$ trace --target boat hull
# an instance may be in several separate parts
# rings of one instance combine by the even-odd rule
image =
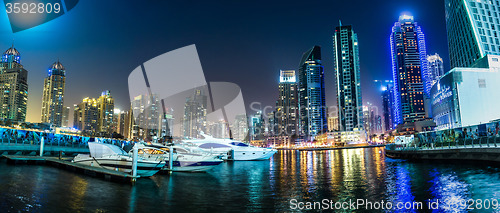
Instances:
[[[102,159],[86,158],[88,159],[77,159],[72,162],[76,163],[89,166],[105,168],[111,170],[118,171],[126,173],[132,173],[132,162],[131,158],[114,159],[110,159],[106,158]],[[158,162],[152,161],[143,161],[139,160],[137,163],[137,175],[144,177],[149,177],[154,175],[164,167],[166,163],[162,161]]]

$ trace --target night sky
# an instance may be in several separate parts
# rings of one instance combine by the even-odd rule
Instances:
[[[343,25],[352,25],[354,30],[358,34],[360,55],[363,101],[380,105],[380,85],[372,80],[392,79],[389,40],[390,29],[401,14],[413,15],[426,36],[428,54],[438,53],[445,61],[445,72],[449,67],[444,8],[444,2],[440,0],[393,0],[375,1],[369,0],[330,1],[113,1],[81,0],[76,7],[63,16],[37,27],[12,34],[6,13],[0,13],[0,48],[2,52],[10,47],[13,41],[21,56],[22,63],[29,72],[28,122],[40,122],[43,78],[47,76],[47,67],[59,59],[67,69],[65,105],[72,107],[86,97],[98,97],[103,90],[111,90],[117,108],[129,109],[129,102],[127,81],[129,73],[143,62],[169,51],[192,44],[196,44],[207,81],[226,81],[238,84],[242,89],[248,113],[253,113],[248,105],[253,102],[274,106],[278,93],[279,69],[298,69],[301,55],[314,45],[322,46],[322,57],[326,78],[326,101],[329,106],[336,104],[336,99],[334,79],[332,36],[335,28],[341,19]]]

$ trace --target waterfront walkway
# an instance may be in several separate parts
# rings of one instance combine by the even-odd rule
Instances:
[[[406,144],[390,144],[386,146],[386,155],[391,158],[411,159],[442,160],[476,160],[483,161],[500,162],[500,137],[496,136],[488,136],[490,137],[472,138],[468,139],[458,138],[451,140],[437,140],[430,142],[424,142],[418,139]]]
[[[333,150],[346,149],[350,149],[367,148],[382,147],[386,145],[382,144],[374,145],[369,145],[363,144],[365,145],[353,146],[335,147],[308,147],[290,148],[276,148],[279,150],[291,150],[308,151],[327,150]]]

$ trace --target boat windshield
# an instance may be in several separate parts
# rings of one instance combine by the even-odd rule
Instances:
[[[204,149],[217,148],[226,148],[230,147],[230,146],[222,144],[216,143],[205,143],[199,146],[199,147]]]
[[[236,146],[244,147],[248,147],[249,145],[246,144],[241,142],[232,142],[229,144]]]

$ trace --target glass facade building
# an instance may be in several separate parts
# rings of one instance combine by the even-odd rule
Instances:
[[[298,99],[297,84],[295,70],[281,70],[280,72],[279,93],[279,97],[278,97],[275,116],[277,124],[277,132],[274,134],[281,135],[287,135],[289,136],[297,134],[298,108]]]
[[[431,81],[431,85],[432,85],[438,81],[440,77],[444,75],[444,71],[443,60],[436,52],[436,54],[427,56],[427,59],[429,68],[429,72]]]
[[[361,130],[363,127],[363,113],[360,80],[360,74],[359,55],[357,34],[353,31],[351,26],[340,26],[336,28],[333,38],[334,55],[335,57],[336,84],[338,103],[338,113],[340,129],[342,131],[348,131]]]
[[[299,81],[298,85],[299,101],[299,122],[301,134],[309,138],[313,138],[317,135],[327,130],[326,108],[325,97],[324,70],[321,61],[321,49],[319,46],[315,46],[304,53],[299,66],[299,73],[298,77]]]
[[[437,129],[443,129],[456,128],[487,123],[500,118],[500,110],[497,109],[500,104],[500,66],[500,56],[487,56],[478,60],[474,67],[466,68],[454,68],[443,76],[432,88],[432,107],[433,119],[437,125]]]
[[[64,99],[65,85],[65,79],[66,81],[65,72],[65,67],[58,61],[50,66],[48,70],[48,74],[44,81],[44,85],[42,97],[42,102],[41,121],[45,123],[49,123],[56,127],[61,127],[63,122]]]
[[[430,76],[428,72],[428,67],[425,43],[425,38],[419,25],[414,20],[412,16],[403,15],[399,17],[399,21],[394,24],[390,38],[393,78],[394,85],[393,86],[394,93],[393,104],[393,125],[397,126],[398,124],[409,123],[425,119],[426,117],[425,103],[424,102],[426,97],[430,97],[430,91],[431,85]]]
[[[5,51],[1,58],[0,69],[0,119],[17,122],[24,122],[26,117],[28,94],[28,83],[27,78],[28,72],[21,63],[21,57],[19,52],[12,46],[12,47]]]
[[[477,60],[487,55],[500,55],[500,50],[499,32],[500,26],[499,18],[500,14],[500,2],[488,0],[445,0],[446,22],[448,41],[451,68],[460,67],[469,67]]]

